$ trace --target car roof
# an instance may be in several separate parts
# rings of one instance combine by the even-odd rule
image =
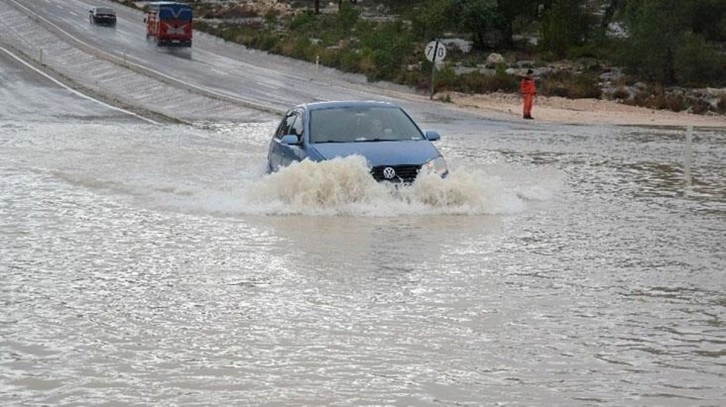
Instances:
[[[114,13],[114,10],[110,8],[104,7],[99,7],[95,8],[96,12],[103,13],[108,13],[110,14]]]
[[[185,3],[183,3],[175,1],[155,1],[147,3],[147,5],[153,8],[157,8],[163,6],[179,6],[189,8],[191,8],[191,6]]]
[[[297,105],[297,107],[306,109],[310,111],[316,110],[339,108],[352,108],[373,107],[394,108],[398,108],[400,107],[390,102],[370,100],[351,100],[349,101],[334,101],[314,102]]]

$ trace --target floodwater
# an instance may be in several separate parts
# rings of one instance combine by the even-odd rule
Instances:
[[[371,181],[362,162],[356,158],[295,166],[270,176],[263,176],[265,147],[276,122],[176,126],[68,119],[56,121],[5,121],[0,128],[0,405],[511,405],[714,406],[726,404],[726,138],[721,130],[694,130],[691,158],[686,157],[685,129],[549,126],[540,124],[495,124],[496,132],[458,132],[443,128],[439,146],[453,170],[449,179],[427,178],[409,188],[393,191]]]
[[[694,130],[689,156],[685,129],[555,125],[481,120],[444,107],[418,102],[409,110],[426,129],[440,130],[444,139],[436,143],[452,168],[448,179],[424,178],[410,187],[394,190],[373,182],[359,158],[293,166],[274,175],[264,176],[266,146],[276,122],[267,114],[207,100],[129,72],[75,48],[7,4],[1,41],[42,59],[57,71],[143,111],[148,104],[197,122],[194,126],[153,124],[61,90],[0,47],[0,405],[88,405],[451,406],[726,406],[726,141],[724,130]],[[69,2],[26,2],[78,36],[107,50],[129,50],[129,59],[186,72],[182,77],[240,90],[241,96],[289,105],[291,100],[373,97],[378,91],[351,90],[343,80],[282,80],[271,69],[297,77],[299,65],[254,54],[258,67],[224,56],[239,52],[200,36],[193,55],[209,59],[200,72],[135,46],[137,29],[126,19],[109,33],[77,24],[79,16]],[[230,117],[253,123],[220,123]]]

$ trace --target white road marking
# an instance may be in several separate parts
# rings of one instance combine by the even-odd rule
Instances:
[[[282,87],[278,84],[272,84],[264,82],[256,81],[255,83],[260,86],[263,87],[273,89],[278,89]]]
[[[31,65],[19,57],[3,47],[0,47],[1,50],[19,62],[60,86],[83,98],[96,102],[108,108],[122,112],[153,124],[158,124],[160,123],[130,111],[110,105],[104,102],[82,93],[66,85]]]
[[[259,110],[265,110],[269,112],[280,113],[280,109],[265,105],[258,101],[251,102],[246,100],[221,93],[208,88],[185,82],[146,66],[128,61],[124,61],[127,68],[134,67],[141,70],[146,74],[151,73],[188,88],[195,89],[215,96],[234,101]],[[37,19],[43,20],[47,24],[51,26],[73,40],[87,47],[118,61],[120,58],[114,54],[107,52],[95,47],[64,30],[57,25],[14,0],[9,0],[32,15]]]

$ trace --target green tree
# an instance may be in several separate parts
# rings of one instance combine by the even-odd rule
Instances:
[[[674,61],[676,51],[684,39],[684,35],[690,21],[690,7],[693,1],[675,0],[628,0],[626,8],[626,22],[628,29],[628,35],[622,55],[622,62],[629,71],[640,78],[665,84],[674,84],[676,80]]]
[[[497,3],[497,9],[500,16],[499,27],[502,33],[502,42],[505,47],[511,47],[513,43],[513,39],[515,31],[515,22],[519,19],[529,21],[535,18],[538,10],[539,0],[499,0]]]
[[[424,0],[379,0],[378,3],[390,9],[395,12],[405,12],[410,10],[421,6],[424,4]]]
[[[427,0],[422,10],[421,15],[417,23],[422,26],[420,30],[426,33],[427,38],[439,37],[443,32],[450,31],[465,34],[471,36],[474,48],[479,50],[489,48],[488,36],[501,24],[501,17],[497,9],[497,0]]]
[[[717,41],[726,41],[726,1],[722,0],[695,0],[693,5],[692,26],[693,32],[699,34],[703,35],[706,40]]]
[[[541,45],[543,50],[551,52],[560,59],[566,57],[571,46],[584,44],[587,41],[589,29],[589,14],[587,9],[585,0],[555,0],[551,7],[544,14],[542,22],[542,40]]]
[[[335,27],[339,32],[346,33],[351,33],[353,29],[358,21],[360,16],[360,11],[351,5],[343,2],[335,19]]]
[[[368,50],[370,57],[375,64],[375,69],[371,72],[367,74],[369,80],[391,80],[395,78],[398,72],[403,70],[408,60],[414,53],[414,43],[411,31],[407,25],[400,21],[388,23],[383,23],[365,30],[360,30],[362,34],[361,43],[363,49]]]
[[[490,47],[488,36],[498,27],[502,26],[502,17],[499,13],[496,0],[456,0],[454,6],[458,13],[458,23],[462,30],[472,36],[474,49],[483,50]],[[452,20],[456,20],[456,16],[452,14]]]
[[[690,86],[694,86],[709,85],[714,86],[724,83],[724,66],[726,66],[726,61],[723,57],[719,61],[719,56],[713,48],[708,46],[702,35],[687,33],[682,44],[676,49],[674,61],[674,66],[675,76],[679,84]]]
[[[454,25],[451,18],[454,2],[456,0],[426,0],[416,23],[420,26],[420,31],[424,33],[423,37],[427,39],[437,37]]]
[[[602,28],[607,28],[614,18],[617,12],[624,6],[625,2],[624,0],[609,0],[604,7],[603,15],[601,19],[600,24]]]

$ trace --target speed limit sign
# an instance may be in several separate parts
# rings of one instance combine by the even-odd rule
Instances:
[[[444,44],[439,41],[434,40],[428,43],[425,48],[425,55],[428,60],[432,62],[442,61],[446,55],[446,48]]]

